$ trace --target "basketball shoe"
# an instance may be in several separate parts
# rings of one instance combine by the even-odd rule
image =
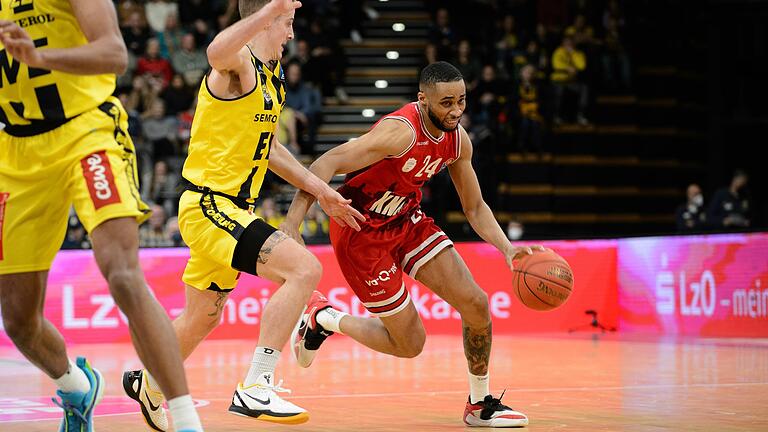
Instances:
[[[267,372],[262,374],[253,385],[245,387],[239,382],[228,411],[236,415],[251,417],[270,422],[285,424],[299,424],[308,421],[309,415],[305,410],[281,398],[276,392],[290,393],[290,391],[281,387],[282,380],[275,385],[273,375]]]
[[[326,330],[317,322],[316,317],[319,312],[323,310],[334,312],[327,299],[323,294],[318,291],[314,291],[308,303],[305,307],[294,329],[291,337],[293,352],[299,366],[306,368],[310,366],[321,344],[330,336],[334,334],[333,332]]]
[[[469,426],[486,427],[523,427],[528,425],[528,420],[527,416],[501,403],[502,394],[498,399],[489,394],[483,400],[473,405],[469,399],[465,409],[463,421]]]
[[[59,428],[59,432],[93,432],[92,416],[95,405],[99,403],[102,398],[104,389],[104,384],[102,376],[100,372],[90,366],[86,359],[80,356],[76,360],[76,366],[84,372],[90,383],[90,390],[87,392],[63,392],[58,389],[56,393],[59,399],[52,399],[55,404],[64,410],[64,416]]]
[[[164,397],[162,393],[150,389],[147,380],[147,376],[144,370],[123,372],[123,387],[126,394],[140,405],[142,415],[147,425],[152,429],[157,431],[164,432],[168,430],[169,426],[167,415],[163,406]]]

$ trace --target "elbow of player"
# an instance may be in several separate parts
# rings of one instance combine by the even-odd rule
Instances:
[[[228,70],[230,65],[225,64],[224,57],[220,55],[220,50],[219,50],[215,40],[208,46],[206,52],[208,63],[212,69],[219,70]]]

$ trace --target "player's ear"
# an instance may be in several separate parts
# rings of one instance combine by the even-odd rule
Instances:
[[[426,94],[422,91],[419,91],[417,95],[417,99],[419,103],[426,104],[427,102]]]

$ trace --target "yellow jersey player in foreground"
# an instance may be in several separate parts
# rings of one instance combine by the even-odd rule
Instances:
[[[93,431],[92,412],[101,397],[105,384],[100,373],[83,358],[69,360],[63,337],[42,314],[48,271],[65,235],[69,210],[72,205],[91,236],[96,261],[117,304],[128,318],[133,341],[143,363],[153,372],[167,396],[177,430],[199,431],[203,430],[187,389],[182,360],[170,321],[145,284],[138,260],[138,224],[149,216],[148,206],[139,199],[134,146],[127,132],[127,115],[117,99],[111,96],[115,86],[115,75],[126,71],[127,52],[119,31],[114,5],[108,0],[26,0],[0,3],[0,121],[5,128],[0,132],[0,303],[5,331],[21,352],[58,384],[58,404],[65,410],[60,431]]]
[[[322,267],[309,251],[255,215],[253,211],[267,168],[297,187],[317,197],[322,208],[340,223],[360,230],[355,218],[365,220],[344,198],[301,165],[275,137],[278,118],[285,100],[284,79],[279,61],[285,44],[294,37],[292,27],[295,11],[302,4],[289,0],[239,0],[239,7],[242,20],[218,34],[206,50],[212,69],[200,86],[198,104],[193,122],[188,156],[183,169],[186,190],[180,199],[179,228],[191,255],[183,275],[186,292],[186,308],[174,322],[183,357],[187,357],[219,323],[228,294],[235,288],[240,272],[258,275],[281,285],[263,309],[259,339],[247,377],[235,390],[229,412],[272,422],[294,424],[308,421],[306,410],[280,398],[275,392],[283,390],[274,379],[274,371],[280,354],[304,305],[319,282]],[[163,430],[165,414],[161,406],[163,398],[147,371],[129,371],[124,374],[124,385],[130,396],[140,402],[145,420],[157,430]]]

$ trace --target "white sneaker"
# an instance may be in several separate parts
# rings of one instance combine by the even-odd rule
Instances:
[[[142,415],[147,425],[155,431],[164,432],[168,430],[169,426],[167,415],[163,405],[164,397],[162,393],[151,390],[147,382],[147,374],[142,370],[136,371],[128,371],[123,373],[123,388],[127,395],[134,400],[139,403]]]
[[[483,401],[473,404],[468,400],[466,405],[463,419],[465,424],[469,426],[482,427],[522,427],[527,426],[529,422],[527,416],[501,403],[502,394],[498,399],[488,394]]]
[[[280,392],[290,393],[290,391],[281,387],[282,380],[275,385],[273,375],[269,373],[265,373],[260,376],[255,384],[245,387],[240,382],[234,394],[228,411],[236,415],[250,417],[265,421],[284,424],[300,424],[309,420],[309,415],[305,410],[282,398],[275,393]]]

